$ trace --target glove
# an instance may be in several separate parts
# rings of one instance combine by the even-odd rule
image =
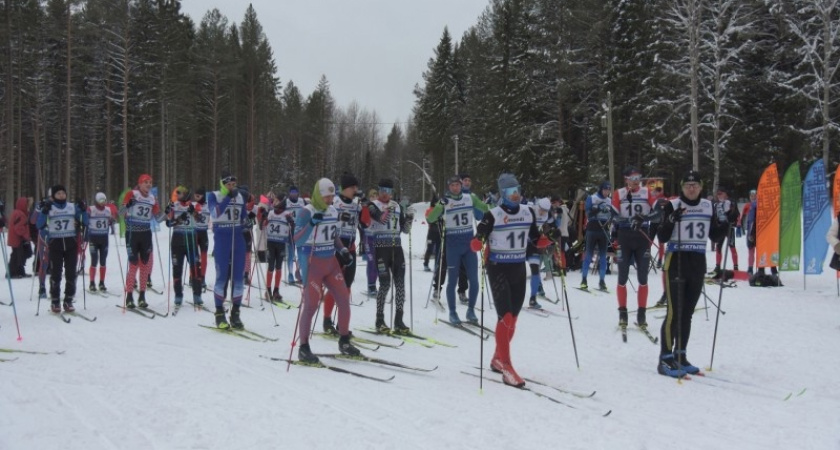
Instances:
[[[444,196],[440,198],[438,203],[443,206],[447,205],[449,201],[447,197]]]
[[[473,252],[477,252],[481,250],[484,244],[482,240],[477,237],[472,239],[470,243],[470,247]]]
[[[645,220],[645,218],[639,214],[635,214],[631,219],[631,229],[635,231],[638,231],[641,227],[642,224]]]
[[[48,214],[52,207],[52,202],[46,201],[48,202],[44,202],[41,208],[41,212],[44,214]]]
[[[130,208],[134,206],[136,204],[136,200],[132,197],[126,203],[126,208]]]
[[[668,218],[668,221],[672,223],[676,223],[681,221],[681,218],[685,210],[685,208],[679,208],[671,213]]]
[[[605,203],[600,203],[598,207],[598,210],[605,213],[610,211],[610,206],[608,203],[604,202]]]
[[[348,212],[345,211],[340,214],[339,219],[342,222],[346,222],[344,223],[351,221],[352,217],[352,215]]]
[[[191,202],[188,208],[188,212],[191,214],[193,214],[195,211],[195,207]]]
[[[406,221],[409,222],[413,222],[414,218],[414,213],[408,212],[405,216]]]
[[[189,217],[187,212],[183,212],[179,215],[178,220],[179,221],[183,223],[189,221]]]
[[[164,211],[165,215],[166,213],[167,215],[171,213],[174,206],[174,204],[170,202],[165,208]]]
[[[77,200],[76,204],[79,209],[82,210],[86,210],[87,208],[85,201],[80,199],[81,200]]]
[[[253,211],[252,211],[248,213],[248,219],[252,221],[255,221],[256,215]]]
[[[317,225],[322,222],[323,222],[324,218],[324,214],[320,212],[317,212],[312,215],[311,220],[311,224],[313,225]]]
[[[204,215],[198,215],[196,218],[196,222],[199,223],[205,223],[206,221],[206,219]]]
[[[347,248],[343,248],[338,252],[337,256],[340,263],[344,267],[352,265],[353,261],[353,257]]]

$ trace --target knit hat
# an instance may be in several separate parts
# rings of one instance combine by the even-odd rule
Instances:
[[[57,185],[59,184],[52,186],[51,190],[50,190],[52,199],[55,199],[55,196],[58,191],[64,191],[66,195],[66,192],[67,194],[65,187],[62,185]]]
[[[289,188],[289,193],[291,194],[295,194],[299,193],[299,191],[298,187],[294,185],[290,185]]]
[[[698,171],[690,170],[683,177],[681,181],[681,184],[689,182],[695,182],[703,184],[702,183],[702,179]]]
[[[599,191],[608,190],[612,190],[612,186],[610,182],[608,181],[604,181],[600,184],[599,189]]]
[[[206,195],[206,188],[203,187],[199,187],[195,192],[195,194],[198,194],[203,196]]]
[[[458,174],[458,176],[461,180],[468,179],[468,178],[471,179],[471,176],[466,172],[462,172]]]
[[[152,181],[152,177],[148,174],[141,174],[138,179],[138,185],[143,183],[146,181]]]
[[[462,184],[462,179],[463,177],[459,175],[458,175],[450,177],[447,181],[447,186],[454,183]]]
[[[394,185],[393,180],[386,178],[384,178],[379,181],[378,187],[383,188],[388,188],[393,189]]]
[[[546,197],[537,200],[536,204],[540,209],[545,210],[550,210],[551,208],[551,201]]]
[[[516,178],[513,174],[508,173],[504,173],[499,176],[498,185],[500,192],[507,188],[516,187],[520,185]]]
[[[99,204],[104,204],[107,200],[107,198],[105,194],[101,192],[98,192],[95,196],[95,202]]]
[[[316,182],[312,192],[311,203],[318,211],[323,211],[327,209],[328,204],[323,198],[327,196],[335,195],[335,186],[332,181],[326,178],[321,178]]]
[[[223,169],[220,176],[220,180],[222,184],[226,184],[230,182],[236,181],[236,177],[232,175],[230,171],[227,169]]]
[[[641,172],[634,166],[627,166],[624,171],[623,174],[625,177],[629,177],[635,174],[637,175],[641,175]]]
[[[355,176],[348,172],[344,172],[340,178],[340,185],[341,189],[346,189],[346,188],[359,185],[359,180]]]

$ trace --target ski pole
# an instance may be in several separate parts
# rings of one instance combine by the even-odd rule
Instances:
[[[577,350],[575,337],[573,329],[572,316],[569,303],[566,287],[565,275],[565,271],[561,270],[560,272],[561,284],[563,292],[564,301],[566,306],[566,311],[568,315],[570,330],[577,368],[580,370],[579,359]]]
[[[480,325],[482,330],[485,329],[484,320],[485,300],[484,295],[486,279],[486,268],[483,256],[483,252],[479,252],[479,257],[481,264],[482,277],[480,282],[481,314]],[[480,350],[480,359],[479,364],[480,378],[480,388],[479,392],[483,393],[483,372],[484,368],[483,364],[484,358],[484,340],[482,336],[483,331],[479,332]]]
[[[722,302],[722,297],[724,285],[723,281],[725,277],[721,275],[720,281],[720,285],[718,303],[716,306],[718,311],[717,311],[714,331],[713,336],[713,342],[709,367],[706,369],[711,372],[712,370],[716,345],[718,326],[721,314],[721,310],[720,306]],[[728,244],[724,252],[723,273],[725,275],[729,248]],[[731,222],[727,228],[727,237],[731,231]]]
[[[296,346],[299,328],[300,317],[302,311],[305,306],[304,302],[306,299],[304,295],[304,285],[308,285],[308,280],[310,269],[311,260],[314,253],[314,247],[310,252],[308,259],[307,267],[305,268],[306,276],[305,284],[303,282],[300,288],[301,292],[301,300],[298,309],[298,314],[295,323],[295,327],[293,332],[293,336],[290,347],[290,352],[287,365],[287,372],[289,371],[294,348]],[[317,237],[318,224],[316,224],[313,231]]]
[[[409,242],[409,256],[408,254],[409,262],[409,294],[410,316],[411,327],[413,330],[413,285],[412,262],[412,242],[411,223],[409,226],[408,238]],[[413,213],[411,216],[413,221]]]
[[[12,286],[10,272],[10,265],[9,267],[7,252],[5,243],[6,239],[5,234],[2,228],[0,228],[0,247],[2,247],[2,250],[4,265],[6,269],[7,279],[8,284],[9,288],[10,297],[14,315],[15,323],[18,335],[17,340],[20,341],[22,340],[16,308],[16,304],[14,298],[14,292]]]

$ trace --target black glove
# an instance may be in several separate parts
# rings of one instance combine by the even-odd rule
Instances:
[[[87,208],[87,206],[84,200],[79,199],[76,203],[77,207],[82,210],[86,210]]]
[[[130,208],[134,206],[136,204],[136,200],[134,198],[130,198],[126,204],[126,208]]]
[[[188,207],[188,211],[191,215],[192,214],[195,212],[195,207],[191,202]]]
[[[439,203],[441,205],[447,205],[449,201],[447,197],[445,196],[444,196],[440,198]]]
[[[48,201],[46,202],[44,202],[41,208],[41,212],[44,214],[48,214],[52,207],[52,202]]]
[[[352,218],[352,215],[348,212],[345,211],[340,214],[339,218],[341,222],[350,222]]]
[[[171,213],[174,206],[171,202],[165,207],[164,212],[167,216],[168,215]]]
[[[178,220],[179,222],[185,223],[189,221],[189,217],[187,212],[183,212],[179,215]]]
[[[635,231],[638,231],[645,220],[645,219],[642,215],[638,214],[635,214],[631,219],[631,229]]]
[[[353,262],[353,257],[347,248],[342,248],[336,255],[339,261],[340,265],[345,267],[350,266]]]
[[[681,221],[682,216],[685,210],[685,208],[679,208],[671,213],[668,218],[668,221],[672,223],[676,223]]]
[[[231,189],[230,191],[229,189],[227,196],[230,198],[235,198],[238,194],[239,193],[238,189]]]
[[[320,212],[317,212],[312,215],[311,220],[311,224],[313,225],[317,225],[323,221],[324,219],[324,214]]]
[[[414,213],[410,212],[405,215],[406,222],[412,222],[414,218]]]
[[[248,219],[252,221],[255,221],[256,215],[253,211],[252,211],[248,213]]]
[[[198,215],[196,218],[196,222],[199,223],[205,223],[206,221],[206,219],[204,215]]]

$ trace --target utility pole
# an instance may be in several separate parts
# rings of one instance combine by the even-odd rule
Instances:
[[[453,138],[454,139],[455,147],[454,145],[455,153],[455,174],[459,174],[459,166],[458,161],[459,163],[458,149],[459,137],[456,133]]]
[[[608,153],[609,175],[609,179],[612,186],[615,186],[614,165],[614,149],[612,125],[612,115],[611,96],[611,92],[607,92],[607,123]]]

